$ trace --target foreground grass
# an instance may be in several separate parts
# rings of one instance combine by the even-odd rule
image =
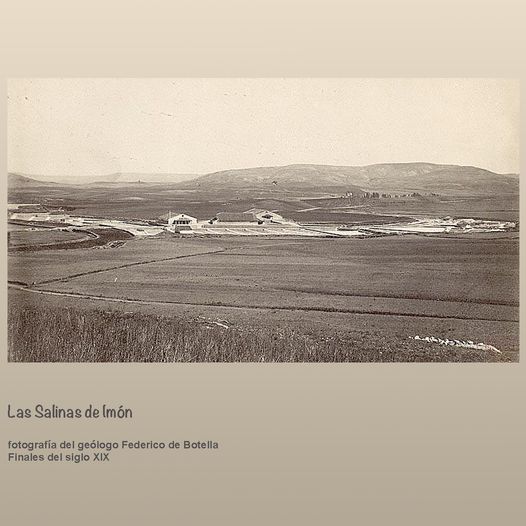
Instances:
[[[405,341],[386,344],[365,339],[349,341],[331,337],[317,338],[278,327],[246,330],[231,327],[227,329],[205,321],[193,321],[180,318],[169,318],[138,313],[127,313],[100,311],[84,311],[55,307],[43,309],[10,306],[8,323],[9,343],[9,361],[16,362],[318,362],[425,361],[508,361],[503,357],[480,351],[438,348],[414,341]]]

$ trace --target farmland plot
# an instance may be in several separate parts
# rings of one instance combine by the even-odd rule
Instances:
[[[51,244],[85,239],[87,237],[86,233],[61,230],[45,229],[35,230],[21,229],[19,230],[11,231],[9,238],[10,246],[18,247],[19,246],[25,246]]]
[[[426,344],[411,339],[418,335],[483,341],[517,357],[518,347],[518,242],[514,240],[449,240],[406,237],[362,240],[346,240],[198,239],[160,242],[152,240],[130,243],[121,260],[141,263],[119,268],[106,267],[110,261],[90,262],[86,267],[104,270],[41,285],[38,289],[73,295],[48,297],[20,292],[15,302],[23,297],[34,304],[73,305],[87,309],[102,308],[159,315],[227,319],[236,326],[253,329],[279,327],[296,330],[322,340],[336,334],[360,343],[361,348],[375,349],[420,348]],[[436,350],[445,361],[451,349]],[[169,254],[191,256],[162,261]],[[128,300],[121,304],[110,300]]]
[[[162,240],[152,239],[146,240],[132,239],[122,246],[114,249],[97,247],[73,250],[51,250],[43,252],[28,252],[9,255],[8,266],[8,280],[28,284],[46,282],[52,280],[67,279],[71,276],[80,275],[142,262],[173,258],[213,250],[217,250],[219,246],[212,241],[208,243],[186,241],[173,239]]]

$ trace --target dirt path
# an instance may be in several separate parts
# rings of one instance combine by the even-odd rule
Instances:
[[[203,302],[186,302],[130,299],[102,296],[71,292],[61,292],[44,289],[37,289],[13,283],[9,283],[10,288],[30,293],[45,295],[57,296],[117,303],[145,305],[162,305],[166,306],[175,305],[184,305],[202,307],[211,307],[231,309],[267,311],[306,311],[363,315],[392,316],[414,318],[448,319],[459,320],[501,322],[520,323],[516,320],[510,319],[487,318],[479,317],[445,316],[426,314],[419,314],[369,310],[319,307],[308,307],[296,306],[292,307],[282,306],[266,306],[240,305],[217,302],[201,303]]]

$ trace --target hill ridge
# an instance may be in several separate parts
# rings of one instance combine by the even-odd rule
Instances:
[[[35,176],[13,172],[9,174],[9,186],[22,187],[63,184],[81,186],[85,185],[128,184],[145,183],[168,185],[176,190],[215,190],[240,191],[260,190],[269,191],[282,190],[288,192],[360,192],[369,191],[392,192],[427,192],[487,195],[500,194],[518,194],[519,174],[499,174],[483,168],[462,165],[430,163],[421,161],[404,163],[381,163],[359,166],[343,166],[306,163],[222,170],[201,175],[189,174],[149,174],[137,172],[117,172],[113,174],[93,177],[91,181],[87,180],[80,181],[70,176],[70,183],[39,179]],[[177,175],[181,176],[185,175],[185,180],[173,180]]]

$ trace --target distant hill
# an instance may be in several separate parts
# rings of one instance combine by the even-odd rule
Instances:
[[[365,191],[438,193],[444,195],[519,195],[519,176],[514,174],[497,174],[484,169],[470,166],[444,165],[420,163],[388,163],[363,166],[341,166],[302,164],[283,166],[226,170],[199,176],[183,174],[118,173],[104,176],[55,178],[22,174],[9,174],[9,185],[13,187],[28,188],[55,184],[82,186],[133,185],[141,183],[166,185],[166,190],[173,189],[220,192],[256,193],[261,196],[278,195],[352,192],[358,194]]]
[[[177,183],[198,177],[198,174],[169,173],[120,173],[117,182],[135,182],[168,183]]]
[[[11,188],[17,188],[40,187],[44,186],[45,187],[54,186],[54,183],[40,181],[35,179],[28,176],[15,173],[8,173],[8,186]]]
[[[190,181],[181,183],[177,186],[184,188],[199,188],[203,190],[215,189],[222,190],[241,190],[248,189],[261,190],[268,189],[296,191],[309,190],[315,190],[319,191],[336,189],[357,192],[361,190],[360,185],[363,181],[358,178],[350,178],[348,172],[350,168],[344,167],[313,165],[290,165],[281,167],[267,167],[227,170],[204,175]]]
[[[38,182],[49,182],[61,184],[75,185],[117,183],[134,183],[138,182],[153,183],[176,183],[197,177],[197,174],[158,173],[130,173],[119,173],[91,176],[59,176],[37,175],[24,176]]]
[[[277,167],[264,167],[221,171],[201,176],[191,181],[177,185],[186,188],[218,189],[269,188],[278,188],[290,190],[298,190],[311,189],[335,191],[342,191],[426,192],[471,194],[508,194],[518,193],[518,176],[513,174],[501,175],[479,168],[468,166],[442,165],[427,163],[391,163],[362,166],[340,166],[299,164]]]

